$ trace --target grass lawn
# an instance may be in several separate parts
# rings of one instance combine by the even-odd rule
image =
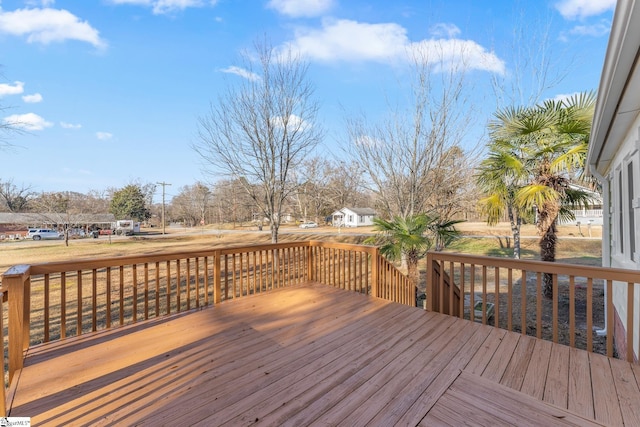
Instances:
[[[270,242],[270,236],[267,230],[257,234],[253,229],[226,234],[205,234],[202,229],[180,229],[181,233],[170,232],[165,237],[151,238],[144,235],[114,239],[104,235],[97,239],[86,238],[69,241],[69,246],[65,246],[64,241],[35,242],[31,241],[5,241],[0,243],[0,274],[13,265],[95,258],[159,253],[163,252],[184,251],[226,246],[236,246]],[[510,236],[508,224],[500,224],[495,227],[490,227],[483,223],[461,223],[459,228],[464,236],[484,236],[482,237],[466,237],[456,240],[446,251],[483,255],[507,257],[512,255],[512,248],[507,246],[506,236]],[[558,261],[588,265],[601,265],[601,242],[599,238],[585,238],[576,237],[577,226],[564,226],[559,229]],[[304,232],[293,226],[282,226],[280,241],[305,240],[324,240],[358,244],[365,239],[367,233],[373,233],[372,228],[342,229],[338,235],[334,227],[322,227]],[[539,259],[539,252],[534,226],[522,226],[522,259]],[[593,227],[592,233],[593,237],[599,237],[601,233],[600,227]]]

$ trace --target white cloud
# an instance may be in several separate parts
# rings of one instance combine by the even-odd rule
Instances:
[[[99,32],[86,21],[82,21],[77,17],[68,11],[45,8],[41,9],[36,8],[32,9],[19,9],[9,12],[0,10],[0,32],[17,36],[26,36],[29,43],[36,43],[48,44],[52,42],[62,42],[68,40],[76,40],[89,43],[98,48],[106,47],[106,43],[99,37]]]
[[[43,98],[41,94],[40,93],[36,93],[34,94],[26,95],[22,96],[23,101],[26,103],[37,103],[42,102]]]
[[[391,64],[408,60],[409,54],[417,48],[436,61],[452,64],[456,61],[464,61],[467,68],[503,73],[505,68],[504,61],[474,41],[454,38],[448,39],[434,39],[412,42],[408,39],[406,28],[394,23],[370,24],[349,20],[324,20],[321,29],[298,28],[295,39],[288,44],[292,49],[313,60],[328,62],[345,61],[351,62],[370,61]],[[449,26],[449,34],[456,33],[455,27]]]
[[[167,14],[193,7],[203,7],[207,3],[203,0],[111,0],[112,4],[120,5],[124,5],[124,4],[151,7],[154,14]],[[217,0],[210,0],[208,3],[213,6],[217,3]]]
[[[432,26],[429,31],[431,35],[435,37],[441,37],[452,38],[460,35],[461,31],[456,25],[447,23],[439,23]]]
[[[616,0],[562,0],[555,4],[556,8],[565,19],[580,19],[601,14],[614,9],[616,4]]]
[[[60,126],[65,129],[79,129],[83,126],[80,124],[73,124],[65,122],[60,122]]]
[[[600,37],[609,34],[610,30],[610,24],[598,23],[599,24],[587,25],[578,25],[570,30],[570,34],[578,35],[582,35],[596,37]]]
[[[107,132],[96,132],[96,136],[99,140],[104,141],[111,139],[113,136],[111,133]]]
[[[333,8],[335,1],[333,0],[270,0],[267,5],[267,7],[275,10],[281,14],[293,17],[307,17],[320,16]]]
[[[35,7],[39,6],[46,7],[52,6],[55,2],[55,0],[28,0],[24,2],[29,6]]]
[[[16,114],[4,118],[4,122],[13,126],[24,129],[28,131],[35,131],[44,130],[45,128],[52,127],[53,123],[47,121],[40,116],[34,113],[29,113],[20,115]]]
[[[277,117],[272,120],[274,126],[282,129],[286,128],[290,130],[294,129],[298,129],[302,131],[308,129],[312,126],[303,120],[298,115],[291,114],[285,124],[285,121],[283,117]]]
[[[24,83],[19,81],[15,81],[12,86],[12,84],[1,83],[0,86],[0,97],[2,97],[8,95],[14,95],[23,93],[24,89]]]
[[[254,73],[240,67],[234,66],[230,66],[220,70],[222,72],[237,75],[251,81],[256,81],[260,80],[260,76]]]
[[[552,98],[551,100],[552,100],[559,103],[559,102],[563,102],[568,100],[575,96],[577,96],[581,93],[577,92],[573,92],[575,93],[565,94],[559,94]]]

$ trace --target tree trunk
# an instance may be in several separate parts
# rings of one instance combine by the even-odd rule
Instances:
[[[519,212],[515,211],[513,207],[508,207],[508,212],[514,244],[513,255],[514,259],[521,259],[520,233],[522,220],[519,214]]]
[[[278,224],[272,223],[270,228],[271,232],[271,243],[277,243],[278,241],[278,230],[279,226]]]
[[[543,234],[539,243],[540,247],[541,261],[555,262],[557,237],[557,230],[556,223],[554,220],[551,225]],[[548,298],[553,298],[553,284],[552,275],[548,273],[544,273],[543,278],[543,295]]]
[[[417,287],[419,283],[419,272],[418,265],[417,261],[408,261],[407,266],[407,270],[409,279],[413,282],[413,284]]]

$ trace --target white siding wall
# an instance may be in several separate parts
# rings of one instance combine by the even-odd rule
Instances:
[[[629,129],[623,145],[612,162],[612,166],[607,177],[610,189],[609,211],[611,228],[610,233],[610,263],[612,267],[640,270],[640,235],[638,231],[640,225],[640,116],[636,116],[633,126]],[[613,302],[625,328],[627,312],[626,308],[627,284],[617,283],[614,285]],[[640,286],[636,285],[634,294],[634,325],[640,325]],[[634,330],[634,338],[633,347],[636,355],[640,354],[640,328],[636,326]]]

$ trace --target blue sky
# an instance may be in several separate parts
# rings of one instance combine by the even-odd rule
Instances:
[[[516,73],[515,46],[537,49],[537,41],[521,40],[514,44],[514,26],[548,26],[550,71],[569,75],[542,95],[548,98],[597,89],[616,0],[491,0],[410,0],[0,0],[0,95],[0,121],[18,123],[28,132],[10,137],[12,148],[1,150],[0,180],[31,187],[33,191],[87,191],[119,188],[133,181],[171,183],[166,192],[169,198],[183,186],[205,179],[200,170],[200,160],[190,147],[195,140],[198,119],[227,84],[241,78],[239,51],[250,48],[255,40],[266,35],[274,46],[290,45],[301,51],[311,65],[310,74],[321,106],[319,121],[328,134],[321,150],[331,152],[344,142],[344,114],[363,113],[375,119],[387,109],[385,98],[396,94],[407,70],[400,53],[416,43],[463,44],[472,55],[470,67],[478,109],[477,129],[468,132],[477,139],[496,105],[490,83],[492,77],[511,84]]]

